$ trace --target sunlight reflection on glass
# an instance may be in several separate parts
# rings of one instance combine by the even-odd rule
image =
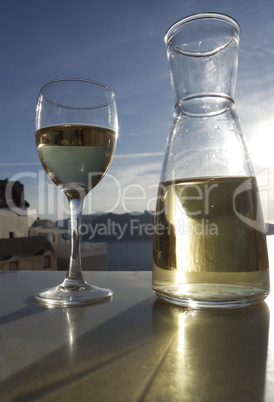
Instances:
[[[177,283],[185,283],[185,272],[184,272],[186,265],[186,256],[188,255],[187,250],[188,245],[186,241],[186,236],[176,236],[176,248],[177,270]],[[174,209],[173,214],[173,218],[172,222],[174,226],[174,230],[181,233],[183,231],[188,230],[188,218],[184,211],[182,214],[178,214],[177,210],[182,210],[183,207],[179,198],[179,194],[176,194]]]

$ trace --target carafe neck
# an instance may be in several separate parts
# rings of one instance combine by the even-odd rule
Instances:
[[[181,114],[190,117],[209,117],[219,115],[224,113],[234,104],[234,100],[230,97],[225,94],[207,93],[209,94],[194,94],[179,100],[175,105],[175,109],[177,114]]]
[[[191,98],[197,98],[204,95],[212,97],[226,97],[233,100],[235,92],[238,61],[239,39],[240,29],[238,23],[230,17],[220,14],[208,13],[206,14],[199,14],[187,17],[173,25],[168,31],[165,37],[165,41],[167,49],[167,56],[170,68],[171,83],[173,88],[175,100],[175,104]]]

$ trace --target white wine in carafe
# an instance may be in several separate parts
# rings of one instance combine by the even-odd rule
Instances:
[[[242,305],[264,299],[269,290],[268,279],[268,261],[264,223],[255,177],[228,177],[226,178],[214,178],[196,179],[185,181],[166,182],[160,184],[156,214],[153,253],[153,289],[162,298],[184,305],[189,305],[190,301],[192,306],[227,306]]]

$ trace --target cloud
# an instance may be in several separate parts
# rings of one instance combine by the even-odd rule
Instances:
[[[121,154],[115,155],[115,159],[122,159],[143,158],[157,157],[159,156],[163,157],[164,153],[162,152],[153,152],[149,153],[135,153]]]
[[[37,162],[12,162],[8,163],[0,163],[0,167],[20,167],[37,166],[41,166],[41,163]]]

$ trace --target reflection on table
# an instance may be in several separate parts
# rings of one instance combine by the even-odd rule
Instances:
[[[60,283],[63,272],[0,272],[1,323],[0,387],[1,401],[69,401],[78,400],[91,401],[247,401],[273,401],[274,389],[274,330],[271,318],[274,311],[272,294],[264,303],[249,308],[221,311],[205,311],[184,309],[167,303],[156,298],[151,289],[151,272],[86,272],[87,280],[99,286],[107,286],[115,292],[111,302],[86,307],[66,309],[47,309],[36,304],[33,299],[33,293],[40,288]],[[273,251],[271,246],[270,259]]]

